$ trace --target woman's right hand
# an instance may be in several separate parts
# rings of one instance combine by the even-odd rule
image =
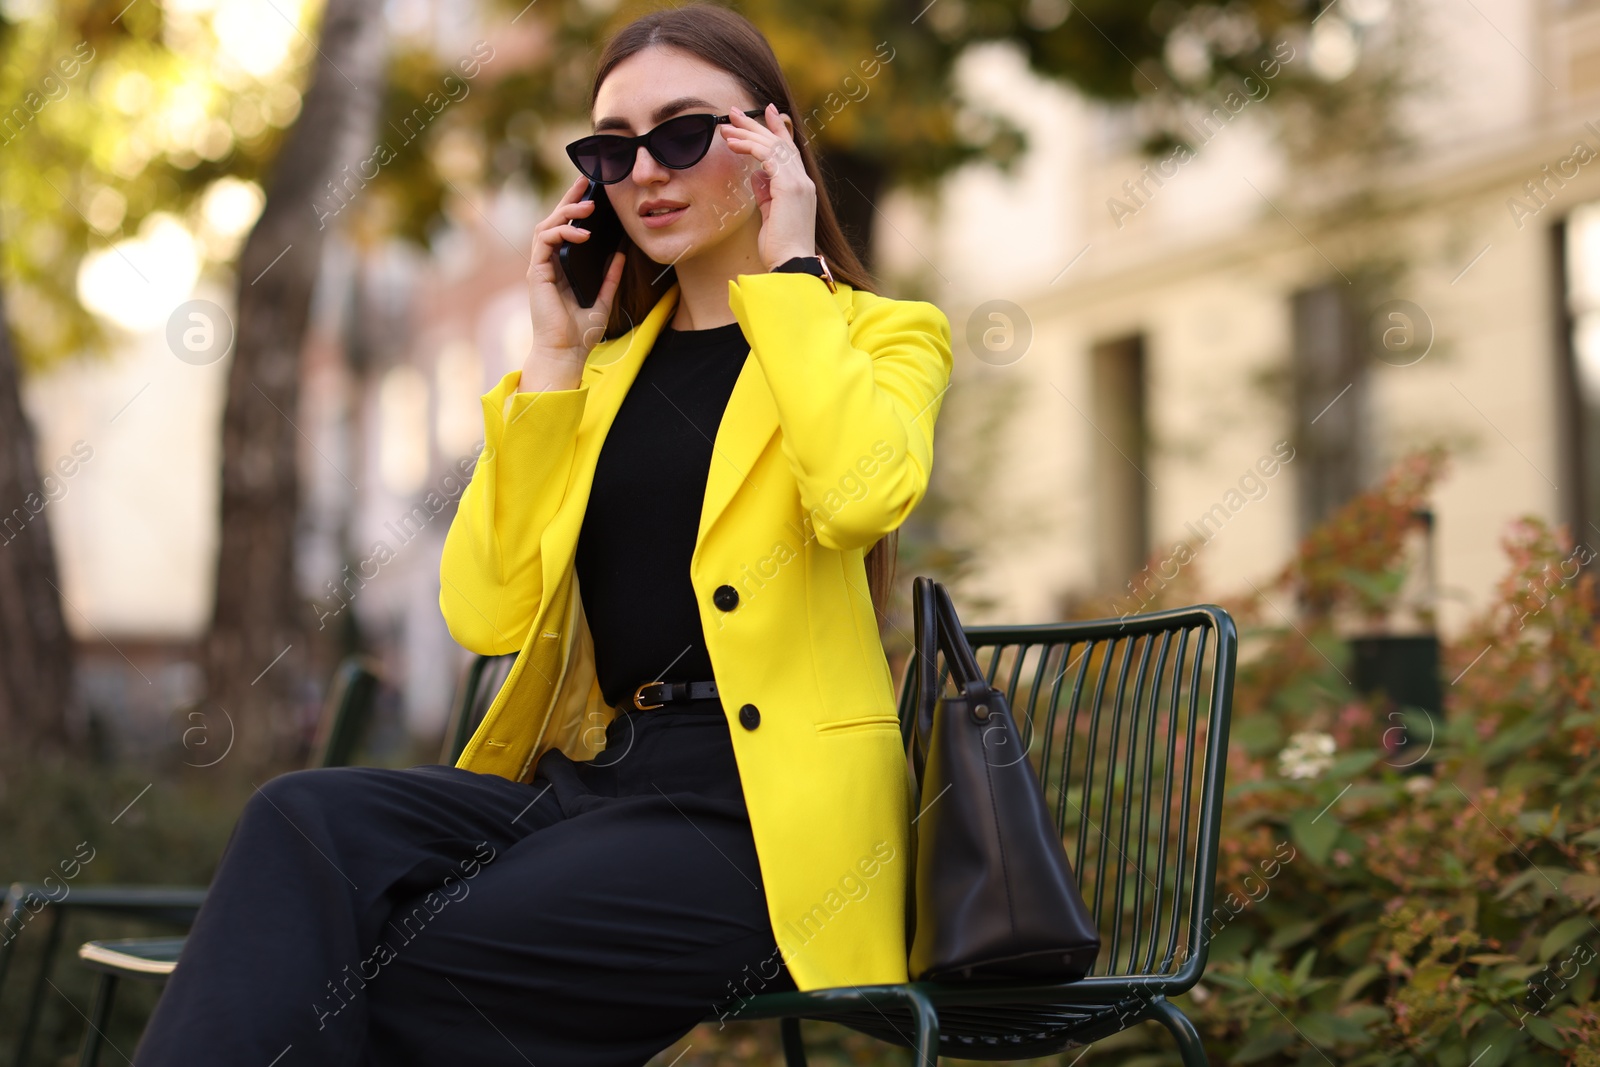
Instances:
[[[532,346],[524,365],[518,392],[576,387],[589,352],[603,340],[615,294],[619,286],[625,257],[621,248],[614,254],[593,307],[581,307],[558,263],[557,252],[562,241],[582,242],[593,237],[588,231],[574,225],[569,220],[589,216],[595,209],[594,203],[580,201],[589,179],[580,175],[547,217],[536,226],[527,278],[533,329]]]

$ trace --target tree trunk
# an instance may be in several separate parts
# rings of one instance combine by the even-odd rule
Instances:
[[[297,455],[303,438],[297,425],[302,343],[327,228],[343,206],[361,195],[358,163],[373,154],[382,97],[385,49],[382,0],[329,0],[324,14],[316,70],[300,116],[273,168],[263,213],[245,245],[238,269],[237,332],[223,421],[221,532],[213,625],[204,645],[208,699],[231,714],[249,761],[283,758],[295,740],[309,659],[310,607],[296,589],[295,540],[299,502]],[[356,492],[352,471],[339,472]]]
[[[48,500],[37,466],[32,432],[21,405],[19,372],[4,311],[4,294],[0,291],[0,507],[5,510],[0,516],[0,734],[14,752],[66,746],[66,712],[72,692],[73,647],[63,619],[59,581],[46,511]]]

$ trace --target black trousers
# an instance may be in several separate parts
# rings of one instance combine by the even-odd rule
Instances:
[[[572,761],[557,749],[541,756],[531,785],[436,764],[405,769],[339,768],[296,771],[268,780],[246,804],[224,852],[216,877],[134,1057],[140,1067],[211,1065],[393,1067],[470,1063],[478,1067],[638,1067],[714,1013],[713,1003],[795,987],[776,949],[728,728],[720,702],[712,700],[619,714],[607,728],[607,750],[592,761]]]

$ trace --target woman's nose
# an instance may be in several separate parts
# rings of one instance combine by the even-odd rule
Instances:
[[[649,152],[644,146],[640,144],[636,151],[636,159],[631,175],[636,184],[641,184],[654,178],[664,175],[667,168],[663,167]]]

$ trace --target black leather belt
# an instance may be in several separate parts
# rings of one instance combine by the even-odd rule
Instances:
[[[646,683],[638,687],[632,697],[633,706],[641,711],[660,707],[667,703],[681,703],[697,700],[714,699],[719,697],[715,680],[689,682],[660,682]]]

